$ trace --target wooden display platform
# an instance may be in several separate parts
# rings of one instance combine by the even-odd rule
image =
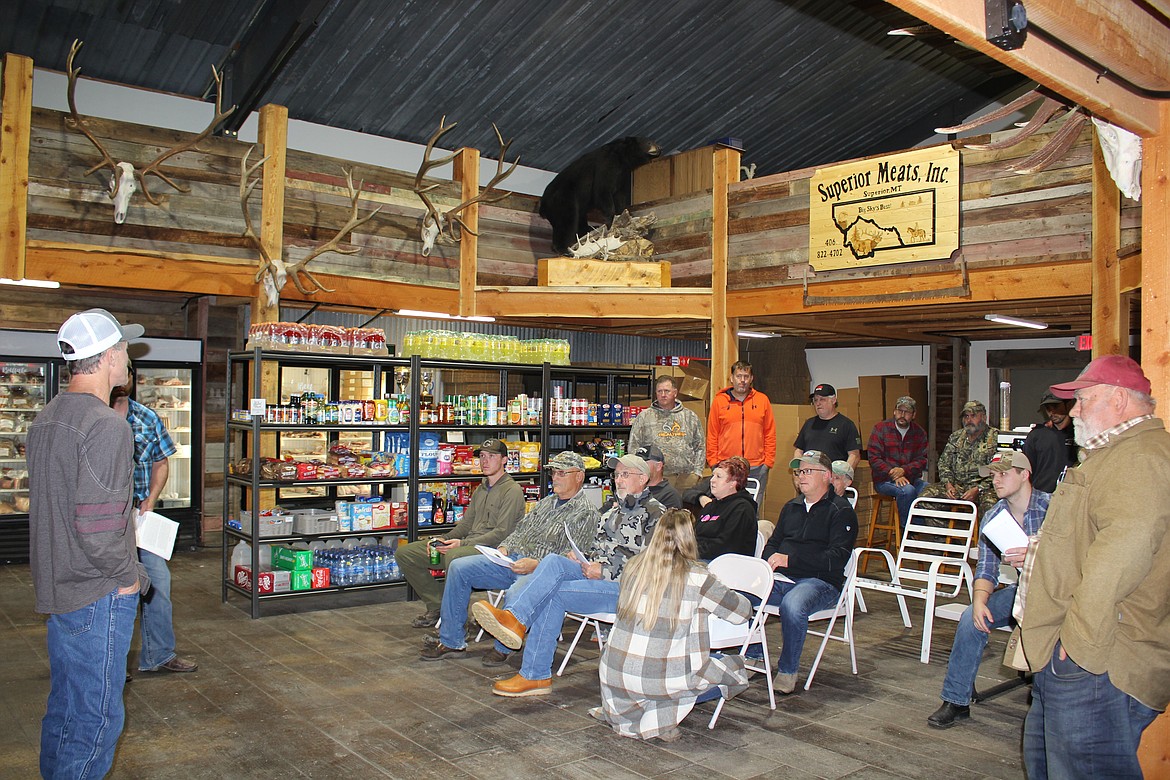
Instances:
[[[543,286],[671,288],[671,263],[665,261],[636,262],[626,261],[605,261],[564,257],[538,258],[538,285]]]

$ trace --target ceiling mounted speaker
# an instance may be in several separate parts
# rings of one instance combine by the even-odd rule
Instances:
[[[1015,50],[1023,46],[1027,36],[1027,15],[1022,0],[985,0],[985,36],[987,41],[1004,50]]]

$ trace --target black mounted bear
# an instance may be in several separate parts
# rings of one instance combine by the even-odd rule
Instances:
[[[615,140],[574,160],[549,183],[540,200],[540,215],[552,224],[554,250],[564,256],[579,236],[589,232],[587,214],[592,208],[600,211],[606,225],[611,224],[614,217],[629,207],[631,199],[631,174],[633,170],[659,156],[661,152],[660,147],[648,138],[631,136]]]

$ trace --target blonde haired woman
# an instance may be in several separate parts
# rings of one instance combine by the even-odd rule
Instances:
[[[745,597],[721,584],[698,560],[693,517],[687,510],[671,509],[662,516],[645,551],[633,558],[623,571],[616,622],[601,660],[600,677],[603,706],[589,711],[592,716],[608,724],[622,736],[671,742],[680,738],[678,726],[697,702],[737,695],[748,687],[742,656],[711,655],[708,628],[709,613],[736,623],[746,622],[753,608]]]

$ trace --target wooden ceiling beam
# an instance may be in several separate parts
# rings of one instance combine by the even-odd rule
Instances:
[[[478,287],[476,294],[477,314],[498,317],[525,317],[656,318],[695,320],[711,320],[712,308],[710,290],[702,289],[589,288],[585,287]]]
[[[1093,113],[1144,137],[1155,135],[1159,130],[1157,101],[1142,98],[1098,73],[1087,64],[1037,35],[1030,35],[1022,48],[1006,52],[986,41],[984,0],[887,0],[893,5],[952,36],[972,48],[983,53],[1088,109]],[[1093,18],[1109,26],[1102,33],[1103,38],[1122,45],[1131,38],[1129,33],[1101,16],[1098,2]],[[1085,51],[1096,60],[1116,61],[1131,54],[1126,51]],[[1126,7],[1136,5],[1128,0],[1115,0]]]
[[[194,295],[235,296],[251,300],[256,296],[255,267],[252,261],[230,262],[208,260],[204,258],[110,250],[105,247],[30,241],[27,251],[27,272],[29,277],[59,282],[63,285],[173,292],[179,290]],[[458,307],[458,290],[317,273],[317,277],[333,292],[320,291],[312,296],[303,296],[290,285],[281,297],[284,302],[299,301],[374,309],[405,308],[454,313]]]
[[[858,336],[898,342],[950,344],[950,339],[946,337],[930,335],[921,332],[915,327],[908,326],[900,330],[835,317],[811,315],[788,315],[769,319],[768,323],[790,328],[812,330],[830,334]]]
[[[944,288],[954,285],[957,273],[953,271],[918,274],[908,277],[889,277],[813,283],[809,285],[809,296],[871,297],[874,303],[863,305],[850,304],[848,311],[919,306],[936,306],[940,304],[1072,297],[1092,294],[1088,261],[1066,263],[973,269],[969,271],[971,294],[969,298],[946,298],[908,301],[895,298],[900,293]],[[847,308],[831,304],[805,307],[802,286],[790,286],[728,291],[728,312],[739,318],[832,311]]]

